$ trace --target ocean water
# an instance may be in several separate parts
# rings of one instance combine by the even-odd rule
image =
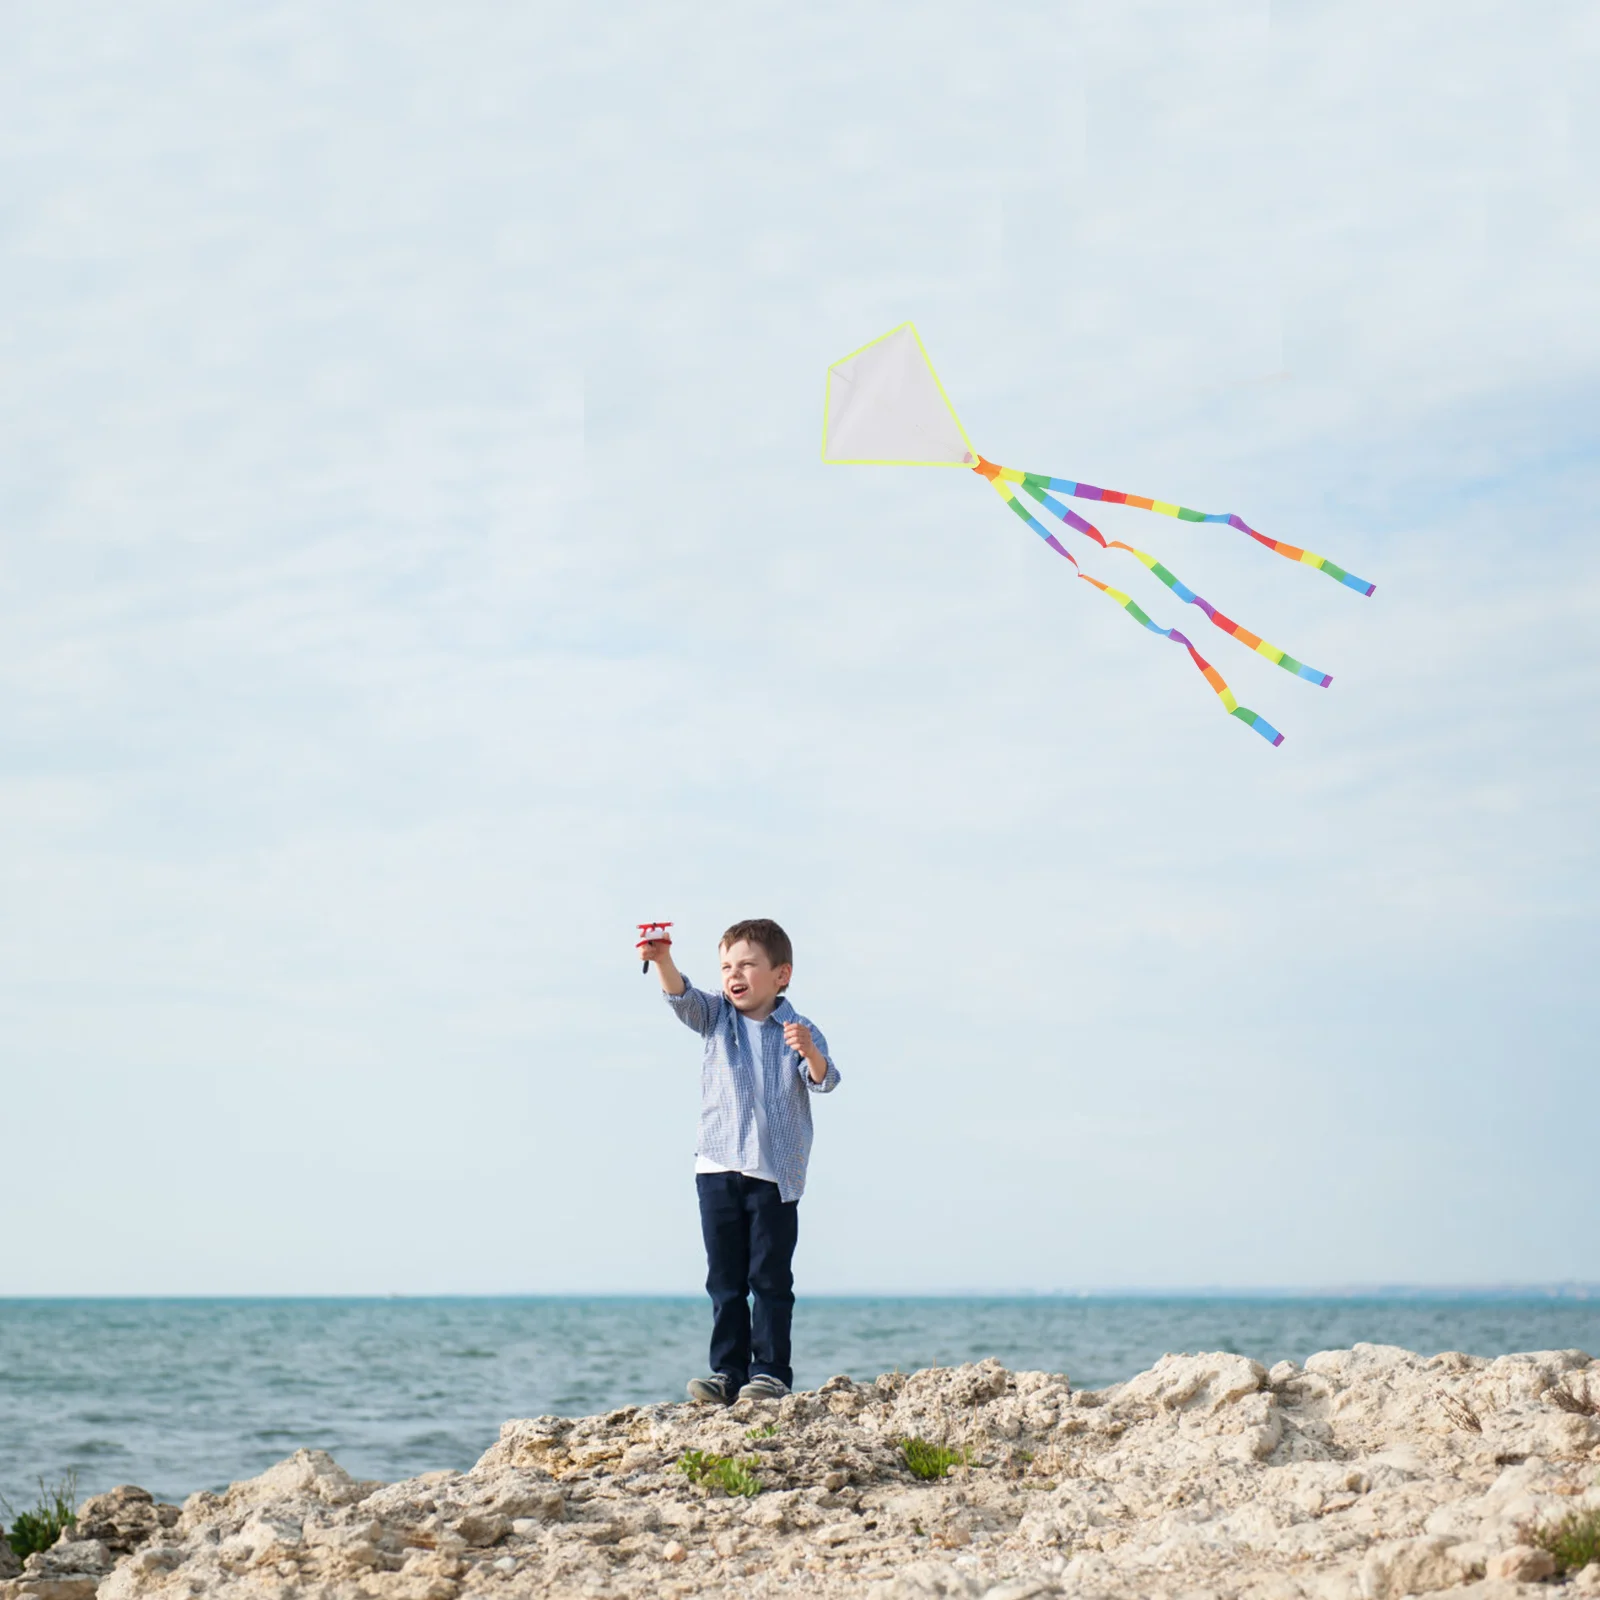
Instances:
[[[346,1300],[0,1300],[0,1493],[19,1508],[33,1499],[37,1480],[76,1470],[81,1494],[132,1481],[170,1500],[256,1473],[301,1446],[325,1447],[356,1476],[391,1481],[432,1469],[469,1467],[510,1417],[592,1413],[624,1404],[681,1398],[686,1378],[703,1370],[709,1311],[701,1299],[657,1298],[354,1299]],[[796,1386],[812,1387],[838,1371],[866,1380],[884,1371],[997,1357],[1009,1366],[1066,1372],[1079,1387],[1097,1387],[1129,1377],[1169,1350],[1225,1349],[1270,1362],[1362,1341],[1397,1344],[1429,1354],[1449,1348],[1489,1356],[1515,1350],[1576,1347],[1600,1354],[1600,1301],[1487,1298],[809,1298],[796,1307]]]

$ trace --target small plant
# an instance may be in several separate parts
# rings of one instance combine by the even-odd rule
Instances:
[[[1544,1398],[1551,1400],[1558,1408],[1571,1414],[1589,1416],[1600,1416],[1600,1405],[1588,1398],[1587,1394],[1581,1396],[1575,1393],[1567,1383],[1564,1381],[1546,1392]]]
[[[762,1486],[752,1468],[759,1464],[756,1458],[752,1457],[745,1460],[728,1460],[719,1467],[717,1474],[717,1483],[729,1496],[753,1497],[759,1494]]]
[[[750,1429],[745,1433],[745,1438],[751,1442],[774,1437],[779,1433],[779,1425],[775,1422],[769,1422],[761,1426]]]
[[[697,1450],[686,1450],[679,1459],[678,1466],[693,1483],[721,1490],[729,1496],[755,1497],[760,1491],[761,1485],[753,1470],[760,1463],[756,1457],[737,1459]]]
[[[1562,1572],[1579,1571],[1592,1562],[1600,1562],[1600,1508],[1572,1512],[1558,1521],[1532,1529],[1528,1536],[1531,1542],[1549,1552]]]
[[[11,1519],[11,1528],[4,1536],[18,1560],[25,1560],[29,1555],[49,1549],[56,1543],[62,1532],[76,1524],[77,1480],[76,1471],[69,1471],[54,1488],[47,1488],[43,1479],[39,1479],[39,1499],[34,1509],[18,1513],[1,1497],[0,1504]]]
[[[1436,1392],[1436,1398],[1444,1412],[1455,1425],[1475,1433],[1483,1433],[1481,1420],[1471,1406],[1453,1394],[1441,1389]]]
[[[907,1467],[917,1479],[928,1481],[942,1478],[955,1467],[969,1465],[970,1455],[966,1448],[958,1449],[932,1443],[919,1437],[911,1437],[899,1440],[901,1454]]]

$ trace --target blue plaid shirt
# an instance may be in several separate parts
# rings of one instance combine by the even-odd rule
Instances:
[[[803,1194],[813,1134],[809,1095],[831,1092],[841,1080],[821,1031],[783,997],[765,1023],[749,1023],[751,1035],[759,1035],[765,1090],[765,1115],[769,1148],[782,1201],[795,1201]],[[746,1054],[740,1014],[723,993],[712,994],[696,989],[685,976],[683,993],[664,997],[679,1019],[706,1039],[701,1074],[702,1103],[697,1153],[722,1166],[736,1170],[755,1169],[761,1156],[754,1107],[754,1075]],[[787,1047],[781,1025],[792,1021],[810,1026],[815,1044],[828,1063],[821,1083],[814,1081],[805,1059]]]

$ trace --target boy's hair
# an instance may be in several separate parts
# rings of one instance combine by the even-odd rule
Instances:
[[[793,963],[792,943],[780,925],[769,919],[747,919],[735,923],[726,930],[719,942],[719,949],[725,949],[738,942],[746,941],[760,948],[774,967]]]

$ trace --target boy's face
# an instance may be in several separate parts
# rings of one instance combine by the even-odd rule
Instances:
[[[774,967],[761,946],[742,940],[721,948],[721,971],[724,993],[739,1012],[769,1012],[779,1000],[783,986],[789,982],[792,970],[789,964]]]

